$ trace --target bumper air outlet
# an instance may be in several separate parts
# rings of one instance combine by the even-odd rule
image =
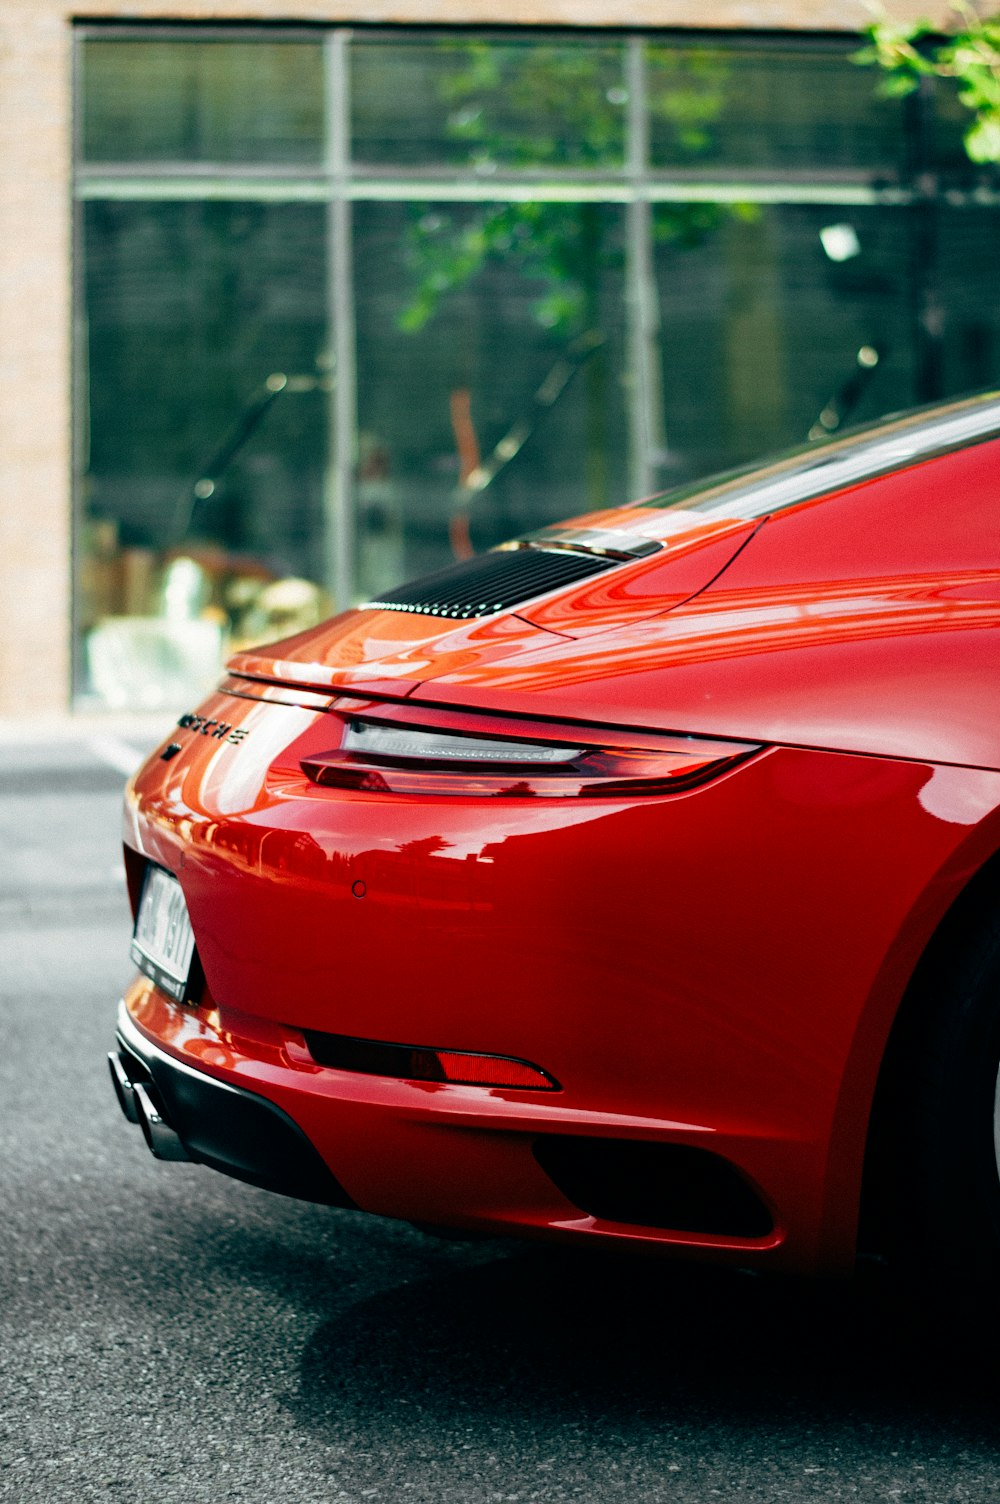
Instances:
[[[537,1161],[563,1195],[583,1211],[603,1220],[635,1226],[689,1233],[760,1240],[773,1232],[773,1217],[752,1187],[730,1163],[711,1152],[690,1146],[631,1140],[554,1135],[539,1138],[533,1147]]]

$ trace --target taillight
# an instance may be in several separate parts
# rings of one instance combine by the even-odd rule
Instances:
[[[654,795],[679,792],[718,776],[760,750],[760,745],[679,735],[664,735],[522,721],[462,712],[441,712],[441,724],[426,724],[434,712],[395,705],[378,716],[330,716],[340,724],[340,745],[302,760],[301,769],[318,785],[377,793],[506,798]]]

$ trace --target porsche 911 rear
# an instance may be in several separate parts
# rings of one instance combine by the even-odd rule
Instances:
[[[955,694],[955,661],[987,665],[998,613],[964,515],[992,474],[994,444],[940,454],[938,442],[901,470],[883,456],[817,480],[804,463],[724,491],[722,512],[675,505],[608,514],[469,563],[280,645],[239,656],[217,694],[186,716],[137,777],[127,796],[125,839],[139,973],[122,1004],[112,1072],[122,1107],[160,1157],[190,1157],[276,1191],[429,1224],[574,1239],[630,1240],[795,1269],[846,1268],[853,1258],[868,1119],[887,1038],[915,963],[960,888],[996,847],[1000,792],[995,730],[927,711],[927,697]],[[901,545],[896,521],[945,477],[962,482],[956,518],[937,532],[932,561],[918,526]],[[857,566],[859,524],[869,530],[871,566]]]

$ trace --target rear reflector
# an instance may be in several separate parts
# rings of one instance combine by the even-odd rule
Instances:
[[[499,1086],[526,1089],[554,1089],[555,1085],[542,1071],[527,1063],[515,1059],[451,1052],[438,1051],[432,1052],[440,1064],[445,1079],[454,1083]]]
[[[559,1090],[558,1083],[540,1068],[516,1058],[387,1043],[313,1031],[305,1031],[306,1044],[317,1063],[338,1069],[399,1079],[526,1090]]]

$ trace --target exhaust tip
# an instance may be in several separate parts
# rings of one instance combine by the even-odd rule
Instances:
[[[132,1087],[138,1118],[147,1146],[155,1158],[166,1161],[187,1161],[192,1158],[180,1138],[164,1119],[150,1092],[150,1087],[141,1083],[136,1083]]]
[[[109,1052],[108,1061],[111,1078],[118,1103],[125,1118],[132,1124],[139,1124],[140,1118],[135,1099],[135,1089],[128,1075],[120,1055],[116,1052]]]

